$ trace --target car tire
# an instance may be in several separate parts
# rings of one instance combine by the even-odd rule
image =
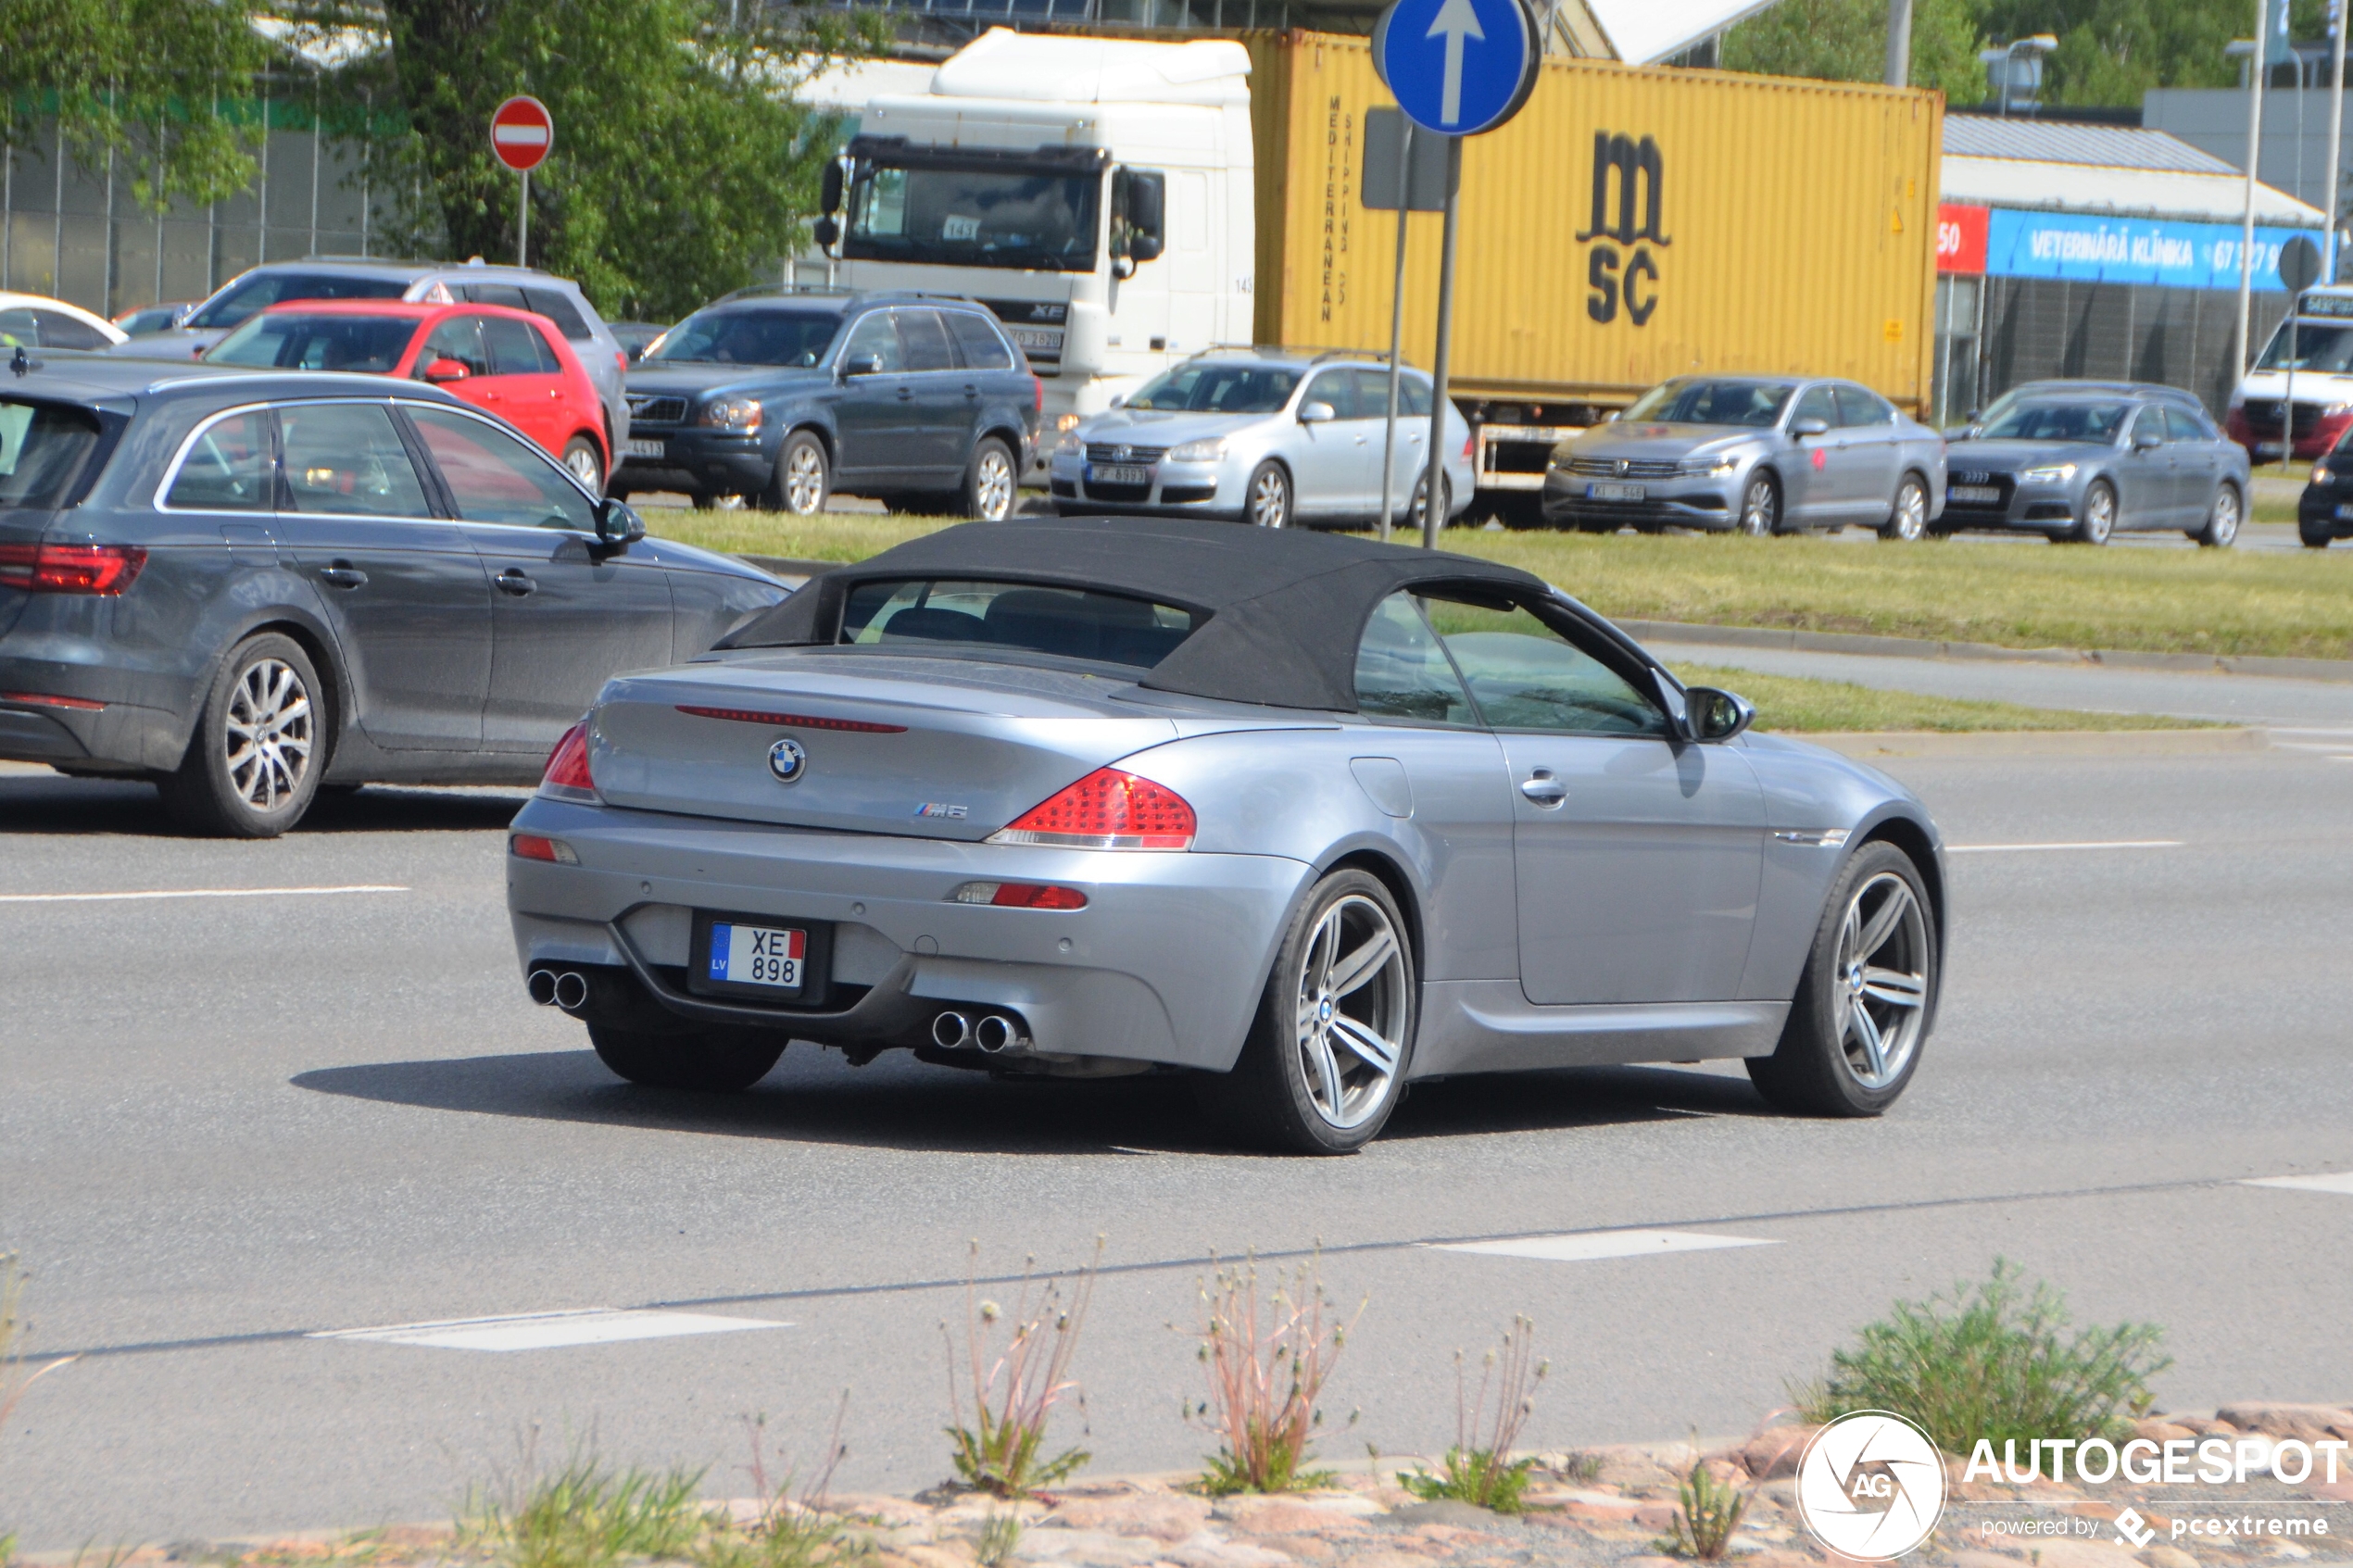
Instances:
[[[698,491],[690,494],[689,500],[692,509],[698,511],[709,511],[716,508],[718,497],[715,493],[705,491]]]
[[[2189,536],[2203,547],[2228,547],[2233,545],[2242,522],[2244,508],[2237,487],[2226,481],[2218,489],[2201,528],[2188,531]]]
[[[1777,1048],[1770,1056],[1747,1059],[1748,1076],[1770,1105],[1792,1115],[1875,1117],[1900,1097],[1918,1067],[1937,991],[1939,957],[1933,912],[1917,866],[1901,849],[1883,841],[1867,844],[1850,859],[1827,900]]]
[[[1752,474],[1743,488],[1741,507],[1734,523],[1734,531],[1752,537],[1768,537],[1780,530],[1780,492],[1772,475],[1760,472]]]
[[[1231,1073],[1203,1075],[1200,1082],[1204,1110],[1241,1142],[1270,1150],[1316,1155],[1351,1154],[1377,1136],[1402,1097],[1418,1021],[1418,993],[1414,955],[1404,922],[1387,886],[1365,872],[1342,869],[1319,880],[1302,902],[1287,932],[1242,1049]]]
[[[1270,528],[1288,527],[1293,520],[1294,504],[1290,475],[1280,463],[1269,460],[1260,464],[1252,470],[1245,489],[1244,521],[1255,526]]]
[[[962,515],[975,521],[1001,521],[1011,518],[1018,503],[1019,466],[1012,451],[1000,438],[988,435],[975,445],[958,499]]]
[[[587,1025],[591,1043],[600,1060],[616,1075],[640,1086],[708,1092],[737,1092],[749,1088],[771,1072],[785,1050],[785,1036],[765,1031],[645,1032],[592,1022]]]
[[[790,432],[781,447],[770,483],[758,501],[762,509],[805,517],[822,514],[830,495],[830,464],[823,443],[813,432],[804,429]]]
[[[2069,542],[2103,546],[2109,542],[2117,523],[2118,503],[2114,488],[2106,480],[2096,480],[2085,490],[2082,513],[2073,528],[2062,536]]]
[[[223,659],[201,707],[183,759],[177,771],[157,780],[167,811],[184,828],[213,836],[272,838],[298,823],[315,797],[326,759],[327,709],[320,679],[305,649],[283,634],[265,633],[240,642]]]
[[[1416,481],[1408,503],[1406,527],[1417,533],[1422,526],[1423,505],[1428,493],[1428,477],[1426,470]],[[1451,479],[1441,474],[1438,512],[1436,523],[1438,530],[1442,531],[1452,525],[1452,511]]]
[[[2299,524],[2299,538],[2304,547],[2315,549],[2326,549],[2333,541],[2334,531],[2325,526],[2316,528],[2309,524]]]
[[[587,435],[575,435],[566,443],[560,458],[567,470],[593,495],[604,495],[604,466],[601,454],[596,443]]]
[[[1928,529],[1928,493],[1926,483],[1918,474],[1906,472],[1900,481],[1888,520],[1878,528],[1879,538],[1893,542],[1918,543],[1926,536]]]

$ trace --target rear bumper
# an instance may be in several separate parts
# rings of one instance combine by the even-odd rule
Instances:
[[[560,839],[580,859],[577,867],[507,859],[510,916],[522,970],[551,964],[630,969],[673,1012],[774,1028],[831,1044],[904,1043],[942,1010],[985,1008],[1017,1013],[1039,1054],[1124,1059],[1222,1071],[1230,1069],[1258,1003],[1278,935],[1314,868],[1283,857],[1083,851],[805,831],[534,799],[516,819],[515,828]],[[812,1010],[687,998],[685,976],[693,909],[831,923],[834,934],[830,998]],[[1080,888],[1089,900],[1081,910],[1048,911],[952,903],[953,889],[969,880],[1042,882]]]

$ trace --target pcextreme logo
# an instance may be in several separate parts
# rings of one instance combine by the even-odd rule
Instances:
[[[1886,1562],[1907,1554],[1927,1540],[1941,1516],[1945,1499],[1945,1473],[1938,1451],[1921,1428],[1904,1417],[1882,1411],[1857,1411],[1827,1424],[1808,1443],[1797,1469],[1796,1505],[1803,1523],[1824,1545],[1844,1557],[1866,1562]]]

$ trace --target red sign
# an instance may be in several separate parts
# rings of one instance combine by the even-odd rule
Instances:
[[[547,157],[553,144],[553,119],[547,108],[534,96],[517,95],[503,102],[492,116],[491,139],[494,155],[507,167],[520,172],[536,168]],[[1980,253],[1983,252],[1981,223]]]
[[[1989,209],[1980,207],[1943,203],[1938,209],[1936,259],[1938,272],[1982,276],[1986,263]]]

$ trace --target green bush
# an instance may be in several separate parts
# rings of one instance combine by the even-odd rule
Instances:
[[[1696,1461],[1678,1489],[1678,1505],[1669,1524],[1670,1534],[1653,1542],[1655,1549],[1664,1555],[1714,1562],[1723,1559],[1746,1506],[1747,1496],[1730,1483],[1716,1479],[1702,1461]]]
[[[1913,1419],[1947,1452],[1968,1453],[1976,1440],[2116,1437],[2129,1435],[2130,1418],[2145,1413],[2154,1400],[2146,1381],[2172,1363],[2156,1351],[2163,1331],[2154,1324],[2125,1323],[2068,1334],[2070,1323],[2061,1294],[2040,1281],[2028,1289],[2018,1268],[1997,1258],[1989,1279],[1917,1302],[1896,1302],[1889,1318],[1865,1326],[1855,1348],[1834,1352],[1827,1379],[1793,1392],[1807,1419],[1824,1423],[1857,1410],[1886,1410]]]
[[[692,1550],[707,1526],[706,1511],[697,1499],[702,1473],[676,1471],[658,1474],[635,1469],[614,1472],[585,1451],[576,1452],[561,1470],[515,1489],[503,1499],[477,1490],[466,1508],[460,1537],[494,1551],[512,1568],[607,1568],[635,1558],[679,1559]]]

